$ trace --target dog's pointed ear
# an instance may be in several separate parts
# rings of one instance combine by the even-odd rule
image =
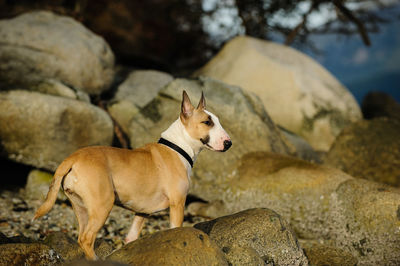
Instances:
[[[206,103],[203,91],[202,90],[201,98],[197,107],[197,109],[206,109]]]
[[[181,113],[180,115],[183,120],[183,121],[190,117],[193,113],[194,107],[191,103],[191,102],[185,90],[183,92],[182,98],[181,109]]]

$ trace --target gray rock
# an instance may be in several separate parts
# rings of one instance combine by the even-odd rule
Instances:
[[[170,74],[158,71],[152,70],[137,70],[131,72],[125,81],[119,86],[113,101],[120,101],[125,100],[130,102],[137,106],[138,108],[142,108],[152,101],[157,95],[160,90],[166,85],[174,79]]]
[[[351,93],[334,77],[330,73],[314,60],[290,47],[267,41],[244,36],[239,36],[228,42],[217,55],[213,58],[202,68],[195,73],[196,76],[202,75],[211,77],[229,84],[237,85],[248,91],[256,93],[260,98],[272,120],[276,123],[304,138],[315,150],[327,151],[336,137],[344,127],[350,123],[361,119],[360,108]]]
[[[57,80],[53,79],[45,79],[36,84],[32,84],[28,87],[24,88],[25,89],[42,93],[47,94],[64,97],[74,99],[85,101],[85,102],[90,103],[90,99],[89,95],[85,92],[79,89],[77,89],[71,88]]]
[[[12,90],[14,91],[0,92],[0,122],[2,125],[0,128],[0,136],[2,149],[7,155],[9,159],[26,164],[32,165],[38,168],[44,168],[53,171],[63,159],[79,148],[92,145],[111,145],[113,134],[113,125],[111,120],[107,113],[99,108],[84,102],[65,98],[47,95],[35,92]]]
[[[223,184],[230,178],[232,167],[243,154],[254,151],[270,151],[287,154],[296,152],[283,140],[279,130],[269,117],[260,101],[254,94],[245,92],[238,87],[225,84],[209,78],[202,78],[197,80],[175,79],[159,92],[158,96],[143,108],[139,108],[127,101],[120,102],[116,108],[113,104],[109,108],[110,113],[126,132],[133,148],[139,147],[147,143],[156,142],[160,136],[161,132],[168,128],[170,124],[179,117],[181,99],[183,88],[187,91],[194,105],[200,100],[201,91],[204,91],[208,109],[219,117],[220,121],[230,136],[233,142],[232,148],[227,153],[218,153],[205,150],[199,156],[194,165],[191,192],[197,196],[207,200],[213,200],[219,197],[216,184]]]
[[[299,158],[310,162],[318,163],[322,163],[322,161],[320,153],[315,151],[308,142],[301,137],[292,132],[288,131],[288,130],[281,127],[279,127],[283,135],[287,140],[289,142],[295,147],[296,152],[295,156]]]
[[[25,186],[25,189],[24,193],[25,197],[29,200],[37,200],[44,201],[47,195],[53,176],[53,175],[47,172],[35,169],[30,172],[27,178],[27,182]],[[63,201],[67,199],[64,193],[60,190],[58,194],[57,198]]]
[[[267,264],[274,265],[307,265],[307,260],[298,242],[297,238],[291,229],[289,224],[277,213],[268,209],[251,209],[231,215],[215,219],[210,221],[197,224],[194,227],[201,230],[209,235],[212,240],[227,254],[231,265],[237,265],[234,261],[248,261],[251,253],[256,254]],[[247,251],[243,253],[243,250],[234,247],[240,247],[256,251],[252,252]]]
[[[73,19],[68,17],[58,15],[45,11],[40,11],[23,14],[14,18],[0,21],[0,86],[4,88],[21,88],[35,86],[43,80],[50,79],[58,80],[64,84],[81,89],[90,94],[99,94],[110,86],[114,73],[114,56],[108,44],[99,36],[95,34]]]
[[[351,125],[342,131],[342,132],[337,138],[333,146],[324,159],[326,165],[338,168],[355,177],[362,178],[395,186],[400,188],[400,120],[385,118],[378,118],[370,120],[360,121]]]
[[[212,242],[206,234],[196,229],[182,227],[159,232],[145,236],[124,246],[107,257],[107,259],[132,265],[228,265],[223,254],[219,249],[216,244]]]
[[[46,245],[38,243],[19,243],[17,244],[4,244],[0,245],[0,265],[25,265],[30,266],[43,265],[56,265],[62,262],[62,258],[52,249]]]

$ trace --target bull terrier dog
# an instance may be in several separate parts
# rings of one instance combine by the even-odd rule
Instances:
[[[197,108],[192,105],[187,93],[183,91],[180,115],[178,119],[174,122],[162,133],[158,143],[147,144],[143,147],[132,150],[112,147],[96,146],[83,148],[75,152],[64,160],[58,167],[55,173],[46,198],[44,202],[35,213],[34,220],[49,212],[56,200],[59,189],[63,188],[64,192],[69,199],[78,221],[79,227],[78,243],[85,253],[87,259],[95,260],[94,243],[98,232],[104,224],[114,204],[119,205],[136,213],[133,222],[125,240],[126,243],[136,240],[139,236],[143,226],[146,215],[165,209],[170,207],[170,228],[183,226],[185,200],[189,189],[191,169],[198,154],[204,148],[214,151],[224,152],[230,148],[232,144],[230,138],[215,115],[206,110],[206,104],[203,92]]]

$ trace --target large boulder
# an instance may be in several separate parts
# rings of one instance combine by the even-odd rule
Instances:
[[[33,92],[25,91],[14,90],[0,93],[0,136],[2,152],[12,160],[40,168],[44,168],[53,171],[63,159],[79,148],[92,145],[111,145],[113,136],[113,125],[111,120],[107,113],[99,108],[85,102]]]
[[[38,11],[24,14],[14,18],[0,21],[0,87],[6,88],[38,86],[45,79],[55,79],[70,87],[81,89],[91,94],[99,94],[110,86],[114,75],[114,56],[108,44],[99,36],[87,29],[80,23],[71,18],[54,14],[46,11]]]
[[[211,204],[212,211],[207,212],[207,207],[204,203],[198,210],[209,215],[214,214],[224,215],[256,207],[273,209],[288,221],[299,238],[328,241],[334,247],[348,251],[362,264],[400,264],[400,239],[399,220],[400,190],[362,179],[356,179],[336,169],[317,165],[286,156],[270,153],[252,153],[244,156],[238,163],[230,179],[225,180],[225,184],[216,184],[219,194],[219,204]],[[192,215],[197,213],[192,207]]]
[[[307,260],[299,244],[296,236],[293,232],[289,225],[280,215],[273,211],[268,209],[251,209],[234,214],[194,225],[194,227],[203,231],[208,234],[213,241],[218,245],[227,256],[228,260],[232,265],[237,265],[234,261],[245,261],[239,259],[242,257],[248,258],[249,254],[246,250],[253,251],[254,256],[259,257],[266,263],[272,265],[307,265]]]
[[[145,236],[124,246],[107,257],[107,259],[132,265],[213,265],[217,266],[228,265],[222,252],[215,243],[214,244],[205,233],[199,230],[192,228],[186,228],[182,227],[159,232]]]
[[[160,90],[170,82],[173,80],[173,77],[167,73],[154,70],[135,70],[130,73],[123,83],[120,84],[113,100],[116,101],[128,101],[138,107],[142,108],[151,102],[157,95]]]
[[[294,152],[283,139],[282,134],[269,117],[258,98],[253,94],[244,91],[238,87],[225,84],[209,78],[202,78],[198,80],[176,79],[160,90],[157,96],[152,101],[142,108],[129,101],[118,101],[108,107],[109,112],[129,136],[133,148],[139,147],[147,143],[156,142],[160,136],[161,132],[167,129],[179,116],[182,93],[183,88],[187,91],[194,105],[200,100],[201,91],[204,91],[208,109],[219,117],[220,121],[232,139],[233,145],[231,149],[225,153],[219,153],[206,150],[199,155],[193,168],[192,193],[207,200],[212,200],[217,198],[216,184],[224,183],[231,170],[229,170],[242,155],[248,152],[261,151],[271,151],[284,154],[289,154]]]
[[[346,125],[361,118],[360,109],[351,93],[323,67],[307,56],[289,47],[266,41],[244,36],[239,36],[228,42],[218,54],[202,68],[195,72],[195,76],[204,75],[217,79],[227,83],[236,85],[255,93],[260,97],[268,113],[274,122],[303,137],[316,149],[324,151],[328,150],[335,138]]]
[[[371,120],[359,121],[347,127],[337,138],[324,160],[326,165],[336,167],[353,176],[384,183],[395,186],[400,187],[400,120],[396,119],[382,118],[376,118]]]

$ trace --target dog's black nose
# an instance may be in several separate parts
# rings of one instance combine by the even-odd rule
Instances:
[[[224,151],[223,149],[224,152],[229,149],[232,145],[232,144],[231,140],[225,140],[224,143]]]

